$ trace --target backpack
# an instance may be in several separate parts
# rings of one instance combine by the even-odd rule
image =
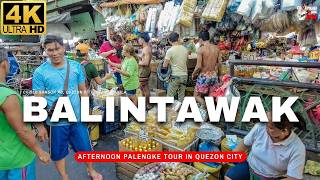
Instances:
[[[15,76],[20,73],[20,68],[16,58],[13,54],[9,52],[8,55],[8,61],[10,65],[9,73],[6,78],[6,82],[8,82],[12,80],[14,76]]]

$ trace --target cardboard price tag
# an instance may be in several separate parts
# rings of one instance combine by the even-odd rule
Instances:
[[[241,59],[244,60],[251,60],[252,61],[257,59],[256,55],[257,57],[256,52],[243,52],[241,56]]]

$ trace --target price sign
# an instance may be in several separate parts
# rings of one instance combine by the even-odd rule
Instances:
[[[256,56],[256,52],[243,52],[242,55],[241,59],[244,60],[251,60],[252,61],[257,59]]]

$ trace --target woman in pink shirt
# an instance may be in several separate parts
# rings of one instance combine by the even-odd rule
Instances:
[[[120,35],[113,35],[109,41],[105,41],[101,46],[99,51],[99,55],[105,58],[107,58],[113,63],[117,64],[121,64],[122,45],[122,39]],[[116,79],[119,89],[123,89],[122,86],[122,82],[120,74],[118,72],[114,72],[114,76]],[[111,72],[111,68],[108,64],[108,68],[109,72]]]

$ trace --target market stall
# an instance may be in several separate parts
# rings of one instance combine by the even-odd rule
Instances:
[[[127,95],[117,86],[116,76],[108,79],[101,86],[95,84],[90,94],[92,99],[91,105],[92,115],[104,115],[102,125],[94,124],[89,126],[91,140],[96,141],[102,139],[100,134],[107,135],[119,130],[125,134],[118,142],[116,151],[153,152],[171,151],[226,152],[234,150],[257,122],[244,123],[240,121],[244,115],[250,96],[256,96],[261,98],[265,109],[270,110],[271,100],[273,96],[287,97],[296,96],[300,98],[293,108],[296,113],[302,114],[301,129],[293,129],[303,142],[309,152],[320,153],[320,18],[319,13],[320,1],[261,0],[126,0],[106,0],[91,2],[99,12],[103,15],[105,22],[101,24],[106,30],[106,39],[111,40],[114,35],[119,35],[123,40],[123,44],[132,44],[137,54],[141,54],[143,48],[138,40],[141,33],[148,33],[151,38],[152,56],[150,67],[149,87],[151,96],[166,96],[167,85],[171,75],[161,74],[162,66],[166,53],[171,46],[168,39],[169,33],[176,32],[180,35],[179,44],[183,45],[188,51],[187,69],[188,75],[186,96],[194,96],[196,81],[191,78],[197,63],[198,51],[200,47],[198,35],[200,31],[208,31],[211,38],[210,42],[219,48],[219,67],[217,88],[207,94],[216,98],[223,96],[229,98],[240,95],[240,106],[234,124],[225,123],[222,116],[220,123],[195,123],[191,121],[180,123],[176,122],[181,102],[176,102],[166,109],[167,117],[167,123],[158,123],[157,106],[146,112],[146,123],[139,123],[130,115],[128,123],[120,124],[120,98]],[[116,171],[118,178],[122,180],[133,179],[150,179],[179,180],[218,179],[223,177],[227,170],[236,165],[229,163],[152,163],[147,162],[137,163],[116,163]],[[0,43],[7,48],[14,56],[21,72],[14,72],[8,84],[23,93],[26,88],[30,90],[32,84],[30,80],[34,71],[45,59],[42,53],[40,43]],[[98,51],[99,47],[90,47],[88,62],[92,63],[101,76],[106,73],[113,73],[106,63],[109,58],[103,58]],[[106,106],[106,97],[114,97],[115,103],[114,117],[115,122],[107,124]],[[80,38],[72,37],[67,27],[63,25],[65,30],[65,44],[74,46]],[[75,49],[66,52],[67,59],[79,60]],[[202,118],[206,121],[209,113],[198,103]],[[308,168],[305,173],[319,176],[319,172],[313,171]],[[141,90],[137,90],[136,97],[142,96]],[[121,51],[116,50],[116,55],[121,56]],[[61,32],[56,27],[51,31]],[[312,166],[313,162],[309,162],[307,167]],[[86,39],[83,43],[91,44]],[[89,12],[85,18],[90,18]],[[80,23],[82,27],[86,25]]]
[[[284,1],[261,0],[257,1],[235,0],[226,1],[202,0],[176,0],[172,1],[109,1],[99,4],[106,21],[104,25],[108,31],[108,35],[119,32],[126,42],[134,45],[137,51],[141,50],[137,39],[140,32],[148,32],[152,38],[153,59],[150,66],[153,73],[150,78],[152,89],[166,89],[166,79],[159,76],[159,67],[170,45],[166,36],[172,32],[178,32],[181,38],[181,42],[189,51],[189,59],[187,63],[189,75],[186,94],[192,96],[195,83],[192,79],[191,75],[196,64],[198,33],[203,30],[209,31],[213,42],[220,48],[222,61],[219,68],[219,73],[222,81],[223,75],[229,74],[231,78],[231,86],[238,90],[241,97],[241,107],[236,119],[241,119],[250,96],[258,96],[262,98],[265,108],[269,108],[271,96],[279,96],[284,97],[297,96],[301,99],[294,108],[295,112],[303,114],[306,130],[295,130],[310,151],[318,152],[319,148],[319,80],[320,76],[319,35],[319,1]],[[160,124],[156,122],[157,117],[154,110],[149,111],[147,115],[147,122],[143,124],[132,122],[128,124],[124,131],[128,136],[140,139],[146,138],[162,145],[162,150],[170,150],[185,151],[192,150],[199,151],[199,144],[204,141],[200,139],[195,134],[201,130],[201,125],[187,123],[183,127],[175,123],[176,113],[173,109],[168,108],[168,123]],[[232,126],[223,123],[219,125],[228,136],[224,138],[222,144],[216,143],[224,151],[229,151],[233,149],[238,139],[229,135],[245,136],[255,123],[244,124],[238,121]],[[226,90],[219,88],[216,92],[212,92],[210,96],[218,97],[227,95]],[[217,171],[217,166],[207,164],[207,168],[213,168],[212,172],[226,172],[225,165]],[[203,165],[195,164],[198,169],[203,169]],[[206,112],[202,112],[203,117],[206,118]],[[221,81],[221,86],[226,82]]]

